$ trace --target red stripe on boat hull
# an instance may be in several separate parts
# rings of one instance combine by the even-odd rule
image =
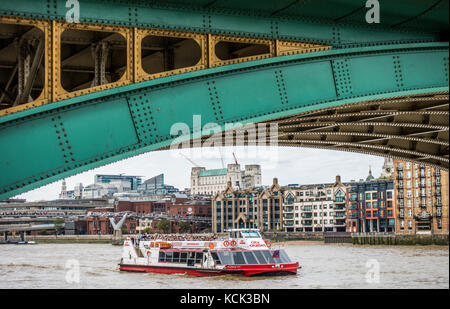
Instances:
[[[293,275],[297,274],[298,263],[292,263],[290,264],[279,264],[278,266],[270,264],[271,265],[227,265],[223,270],[200,269],[175,267],[159,266],[139,265],[132,265],[120,264],[120,271],[141,272],[153,273],[172,274],[185,274],[193,276],[216,276],[228,274],[239,274],[244,276],[267,275],[286,275],[288,274]]]

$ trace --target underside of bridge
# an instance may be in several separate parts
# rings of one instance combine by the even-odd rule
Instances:
[[[200,145],[213,147],[218,145],[273,146],[318,148],[362,153],[399,159],[407,159],[417,162],[424,162],[429,165],[448,170],[449,136],[448,127],[449,107],[448,103],[449,97],[448,92],[441,92],[361,102],[296,114],[271,120],[264,123],[259,123],[240,127],[236,129],[205,136],[201,138]],[[179,144],[179,148],[194,147],[200,142],[198,138],[185,145]],[[272,132],[275,128],[276,134]]]
[[[382,20],[381,24],[368,24],[365,19],[366,9],[363,2],[346,0],[308,1],[281,0],[237,1],[208,0],[138,1],[92,0],[80,2],[80,23],[67,23],[66,0],[47,0],[47,6],[38,1],[18,0],[0,3],[0,200],[87,170],[149,151],[166,149],[178,144],[183,147],[226,145],[227,136],[235,135],[232,144],[325,148],[406,159],[448,170],[449,148],[448,1],[441,0],[381,2]],[[275,139],[270,128],[276,127]]]

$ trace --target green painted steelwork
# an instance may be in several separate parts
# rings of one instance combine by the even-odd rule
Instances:
[[[184,141],[210,132],[193,132],[193,115],[199,115],[203,125],[212,122],[217,123],[224,131],[226,123],[257,123],[297,113],[361,101],[443,91],[448,91],[448,43],[424,43],[334,50],[266,59],[182,74],[108,90],[37,107],[0,118],[0,200],[13,196],[63,178],[109,163],[171,145],[178,134],[171,135],[171,127],[176,123],[185,123],[191,132]],[[280,87],[284,89],[285,96],[280,97]]]
[[[312,42],[331,45],[335,48],[371,45],[440,41],[448,27],[448,14],[449,4],[448,0],[429,0],[417,1],[411,0],[381,1],[382,15],[382,24],[367,24],[365,20],[366,9],[363,1],[351,0],[284,1],[262,0],[230,1],[229,0],[211,1],[156,1],[84,0],[80,2],[80,22],[88,23],[163,29],[230,35]],[[45,1],[25,0],[3,1],[0,5],[0,15],[55,20],[65,20],[67,11],[66,0],[49,0]]]

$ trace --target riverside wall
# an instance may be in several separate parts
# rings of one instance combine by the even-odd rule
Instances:
[[[377,234],[329,233],[274,232],[267,232],[262,234],[264,238],[276,242],[303,240],[310,241],[320,241],[326,243],[347,243],[357,245],[445,245],[449,246],[449,235],[405,235],[385,234],[381,233]],[[119,241],[112,235],[41,235],[33,236],[27,235],[25,240],[30,241],[34,241],[37,243],[107,243],[122,244],[128,235],[122,235]]]

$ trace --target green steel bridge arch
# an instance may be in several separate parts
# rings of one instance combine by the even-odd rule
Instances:
[[[448,64],[449,45],[443,35],[448,27],[448,15],[443,17],[441,9],[448,8],[448,1],[428,1],[421,7],[414,1],[398,1],[409,7],[401,11],[401,5],[386,4],[387,25],[372,28],[360,21],[364,12],[359,1],[332,1],[325,15],[320,15],[320,0],[316,5],[304,4],[307,9],[301,11],[299,1],[280,1],[284,6],[272,5],[273,1],[259,1],[260,10],[256,13],[234,1],[234,7],[220,7],[226,1],[193,1],[195,6],[188,8],[185,1],[172,1],[171,6],[147,1],[135,5],[122,1],[104,1],[83,1],[85,13],[80,21],[143,27],[156,27],[200,32],[308,41],[333,45],[332,50],[263,59],[201,70],[142,82],[88,94],[6,115],[0,117],[0,201],[7,198],[87,170],[153,150],[166,149],[175,141],[192,141],[210,137],[210,132],[194,128],[193,115],[201,117],[202,124],[216,123],[224,132],[228,123],[248,125],[262,123],[277,123],[279,132],[279,145],[325,148],[401,158],[432,165],[448,170],[448,93],[449,89]],[[65,16],[64,1],[47,1],[49,5],[43,8],[34,1],[17,0],[13,3],[1,3],[0,15],[59,20]],[[102,21],[93,15],[97,3],[111,4]],[[190,133],[182,137],[170,130],[175,123],[185,123]],[[302,12],[307,12],[309,17],[301,16]]]

